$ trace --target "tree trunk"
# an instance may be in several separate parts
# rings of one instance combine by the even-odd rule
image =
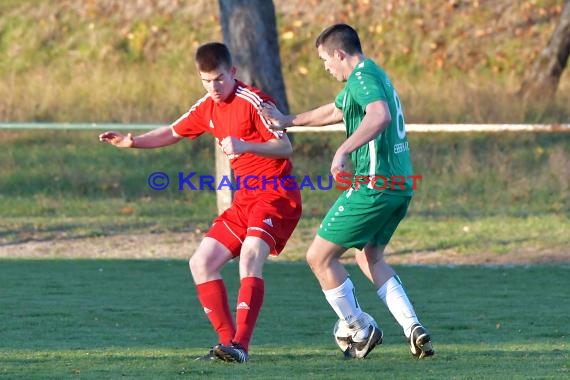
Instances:
[[[560,21],[555,30],[547,46],[541,53],[535,62],[530,72],[524,80],[518,94],[525,100],[539,101],[550,100],[555,96],[562,73],[566,66],[570,52],[570,0],[566,0],[561,16]]]
[[[274,5],[272,0],[219,0],[222,29],[225,44],[229,47],[237,73],[236,77],[245,83],[255,86],[274,98],[277,106],[285,114],[289,113],[289,109],[281,69]],[[227,188],[217,190],[217,206],[220,213],[230,206],[233,192]],[[229,175],[231,172],[229,160],[216,148],[216,168],[218,176]]]
[[[234,62],[238,70],[237,77],[244,82],[259,88],[274,98],[279,109],[285,113],[289,113],[284,82],[282,77],[276,26],[275,9],[272,0],[219,0],[223,37],[231,52]]]

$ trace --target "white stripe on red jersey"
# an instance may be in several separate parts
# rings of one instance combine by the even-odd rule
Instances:
[[[254,92],[242,86],[238,86],[236,90],[236,96],[246,100],[252,104],[257,110],[263,102],[262,98]],[[273,131],[270,127],[271,123],[266,118],[261,115],[258,115],[265,126],[275,137],[281,139],[283,132],[281,131]]]

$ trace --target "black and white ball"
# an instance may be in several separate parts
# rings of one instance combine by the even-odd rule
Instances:
[[[357,331],[350,328],[347,322],[342,319],[338,319],[335,324],[333,328],[333,335],[336,343],[341,350],[341,351],[345,352],[349,345],[351,341],[349,338],[352,338]],[[378,327],[377,323],[372,316],[366,313],[363,313],[368,323]]]

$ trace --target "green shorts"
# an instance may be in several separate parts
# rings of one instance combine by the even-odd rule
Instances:
[[[317,233],[321,237],[329,241],[346,248],[354,248],[361,249],[369,243],[373,246],[387,245],[400,222],[405,216],[411,201],[412,196],[402,196],[389,194],[366,188],[360,188],[359,190],[349,189],[343,192],[324,218]]]

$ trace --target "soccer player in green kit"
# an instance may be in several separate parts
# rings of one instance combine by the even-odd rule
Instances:
[[[336,97],[335,102],[295,115],[283,115],[274,105],[264,104],[260,111],[271,120],[275,129],[283,129],[302,125],[321,126],[345,121],[347,138],[337,150],[331,163],[331,174],[337,178],[346,174],[349,155],[355,171],[352,186],[342,193],[328,212],[306,254],[308,263],[319,282],[327,301],[350,332],[344,353],[347,358],[364,358],[378,344],[382,343],[383,333],[372,318],[362,310],[356,298],[354,286],[345,268],[339,259],[348,248],[356,248],[356,261],[364,275],[374,284],[378,295],[401,326],[410,346],[411,354],[420,359],[434,354],[430,336],[419,320],[398,276],[384,258],[384,250],[400,222],[405,216],[413,194],[413,173],[401,102],[389,78],[377,64],[363,55],[358,33],[347,24],[336,24],[325,29],[316,40],[317,50],[326,70],[336,79],[345,83],[345,87]]]

